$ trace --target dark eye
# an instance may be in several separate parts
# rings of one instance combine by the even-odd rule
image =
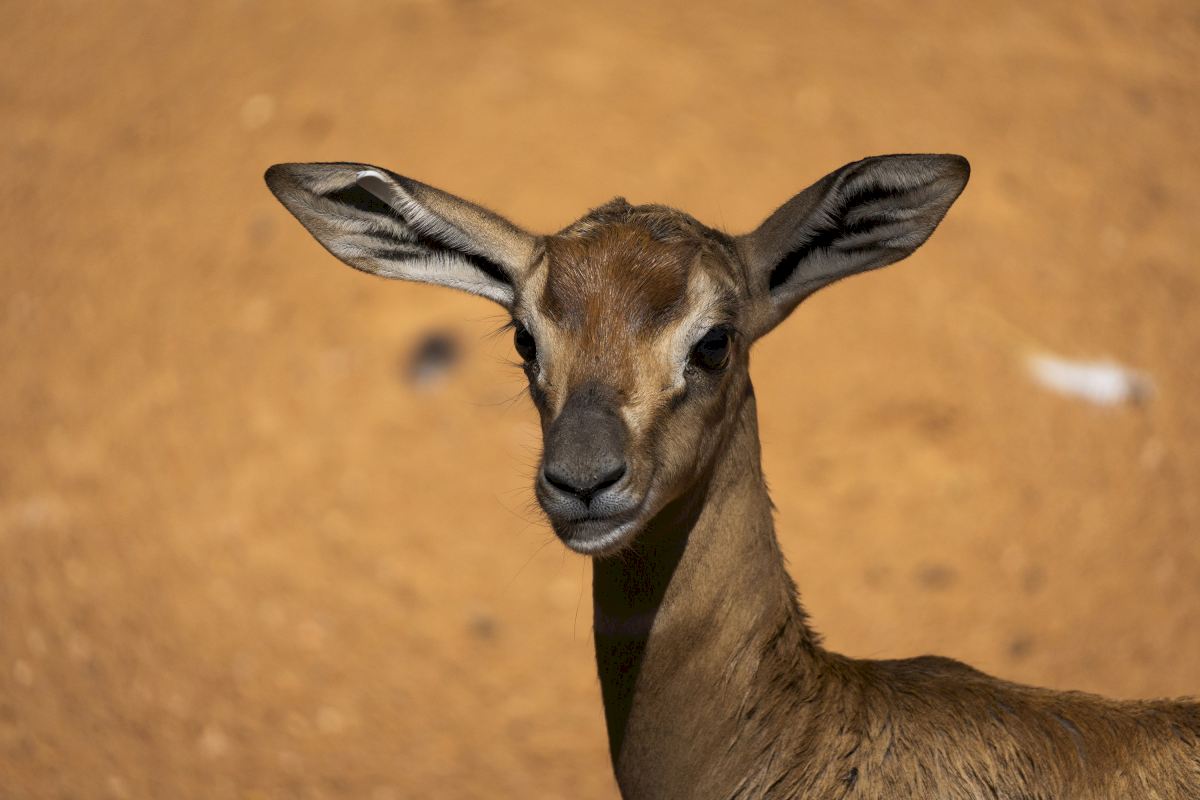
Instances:
[[[690,357],[691,363],[700,368],[709,371],[714,371],[724,368],[728,363],[731,346],[731,338],[730,331],[724,327],[715,327],[706,332],[693,348]]]
[[[537,357],[537,351],[536,342],[534,338],[527,328],[518,321],[514,321],[514,345],[517,352],[524,362],[531,364],[535,362]]]

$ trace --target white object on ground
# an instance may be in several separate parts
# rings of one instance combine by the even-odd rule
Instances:
[[[1038,353],[1029,356],[1026,362],[1032,376],[1042,386],[1060,394],[1085,400],[1098,405],[1111,406],[1123,403],[1136,403],[1148,399],[1152,393],[1152,385],[1147,377],[1112,361],[1080,361],[1067,359],[1047,353]]]

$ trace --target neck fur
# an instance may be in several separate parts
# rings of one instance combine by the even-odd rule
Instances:
[[[663,509],[627,550],[614,557],[594,562],[593,596],[596,652],[613,764],[625,796],[685,796],[667,782],[674,776],[698,777],[696,770],[708,770],[703,754],[729,754],[749,727],[743,724],[774,675],[790,671],[793,681],[816,680],[815,664],[804,664],[821,656],[816,637],[808,628],[775,538],[771,506],[762,471],[753,391],[748,388],[729,439],[705,480]]]

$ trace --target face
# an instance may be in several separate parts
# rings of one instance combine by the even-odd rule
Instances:
[[[536,481],[536,496],[562,541],[578,552],[602,556],[620,551],[667,504],[704,479],[738,419],[740,402],[748,395],[747,350],[751,341],[777,325],[805,298],[829,283],[903,259],[927,239],[967,183],[967,160],[953,155],[878,156],[842,166],[783,204],[753,232],[734,238],[704,227],[686,214],[659,206],[630,206],[620,199],[598,209],[557,235],[537,237],[485,208],[377,166],[347,162],[274,165],[265,176],[271,191],[330,252],[354,268],[379,276],[436,284],[487,297],[512,313],[515,341],[543,424],[544,451]]]
[[[704,476],[732,419],[726,412],[747,386],[747,339],[741,312],[747,299],[732,242],[679,212],[613,203],[559,234],[545,238],[513,309],[514,345],[523,364],[543,428],[543,454],[536,480],[536,496],[558,536],[574,551],[591,555],[610,555],[629,543],[657,512]]]

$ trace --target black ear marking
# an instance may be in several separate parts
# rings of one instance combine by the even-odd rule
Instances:
[[[322,196],[327,199],[353,208],[361,212],[389,216],[398,218],[396,212],[386,203],[356,183],[352,183],[344,187],[326,193]]]
[[[824,222],[813,230],[806,241],[799,247],[787,253],[772,270],[769,277],[768,289],[773,291],[791,278],[800,263],[820,251],[829,249],[839,241],[864,234],[892,220],[878,214],[874,216],[866,215],[851,220],[849,212],[853,209],[862,209],[883,201],[895,201],[905,197],[905,190],[877,182],[872,182],[855,188],[853,192],[838,198],[837,205]],[[854,253],[867,249],[864,245],[837,248],[845,253]]]
[[[479,254],[453,249],[434,237],[413,228],[415,243],[428,250],[452,256],[462,259],[489,278],[495,281],[510,287],[514,287],[514,281],[507,271],[497,263]]]
[[[408,228],[409,239],[401,238],[387,231],[375,231],[372,236],[400,246],[395,248],[384,246],[369,251],[376,258],[398,262],[419,261],[431,252],[462,259],[489,278],[510,287],[514,286],[512,278],[499,264],[483,256],[451,248],[434,236],[424,233],[404,219],[399,211],[356,182],[322,194],[323,198],[351,208],[361,213],[384,216]]]
[[[381,277],[439,285],[481,296],[511,310],[538,238],[486,208],[427,185],[365,163],[331,162],[327,163],[284,163],[271,166],[263,176],[271,192],[332,255],[355,269]]]
[[[785,255],[783,259],[773,268],[770,274],[768,287],[769,291],[773,291],[789,281],[800,263],[814,250],[829,244],[814,245],[810,243]]]
[[[492,279],[510,287],[514,287],[514,282],[511,276],[497,263],[482,256],[472,253],[460,254],[474,267]]]
[[[786,317],[799,303],[821,288],[851,275],[877,269],[905,258],[926,241],[967,184],[971,166],[962,156],[945,154],[910,154],[870,157],[836,169],[780,206],[757,229],[736,239],[736,245],[746,261],[747,277],[760,305],[752,337],[762,336]]]

